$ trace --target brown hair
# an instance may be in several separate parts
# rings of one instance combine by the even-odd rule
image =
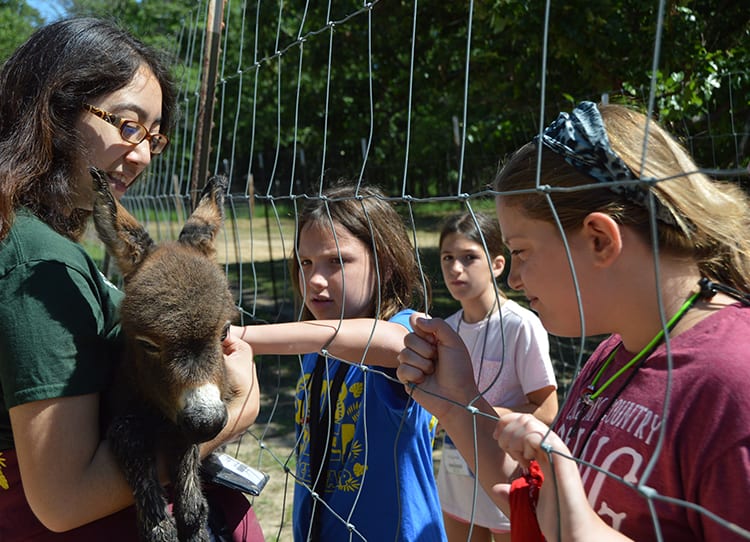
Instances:
[[[494,258],[497,256],[504,255],[505,249],[499,224],[495,218],[487,214],[466,212],[453,215],[449,217],[445,220],[441,229],[439,240],[439,248],[442,248],[443,241],[448,235],[456,233],[461,235],[480,245],[485,244],[490,258]]]
[[[743,291],[750,290],[750,208],[747,195],[734,183],[716,181],[701,173],[685,148],[655,121],[638,112],[620,105],[600,105],[599,109],[612,147],[637,177],[659,179],[642,189],[651,191],[658,205],[662,206],[674,219],[675,225],[657,221],[658,235],[656,241],[660,250],[695,259],[703,276]],[[612,216],[618,223],[632,227],[646,239],[650,239],[649,210],[602,185],[584,190],[550,191],[549,196],[564,230],[574,230],[581,226],[585,216],[592,212],[604,212]],[[538,146],[532,141],[519,149],[500,170],[494,182],[495,188],[509,205],[519,206],[530,218],[554,222],[554,217],[544,190],[534,190],[537,172]],[[553,188],[592,185],[594,181],[565,162],[562,157],[542,146],[539,185]],[[643,161],[644,136],[648,127],[646,156]]]
[[[379,273],[378,296],[372,296],[372,316],[387,320],[399,311],[423,300],[429,305],[431,292],[428,280],[424,280],[406,228],[402,219],[381,191],[374,187],[359,187],[349,184],[339,184],[323,193],[321,197],[314,197],[301,211],[298,218],[295,247],[290,258],[290,270],[293,287],[298,299],[302,299],[299,281],[300,269],[296,246],[301,231],[307,224],[340,225],[371,249]],[[309,320],[314,318],[307,308],[303,307],[302,319]]]

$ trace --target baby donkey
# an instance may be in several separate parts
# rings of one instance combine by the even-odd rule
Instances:
[[[198,205],[183,227],[178,240],[156,245],[142,226],[112,196],[104,176],[92,167],[95,192],[94,221],[97,232],[124,277],[124,295],[120,310],[124,352],[110,394],[107,437],[133,491],[141,539],[150,542],[175,541],[206,542],[210,539],[207,526],[208,506],[200,485],[200,461],[198,443],[212,440],[227,422],[226,401],[232,397],[226,378],[221,343],[236,312],[225,275],[215,261],[214,240],[223,223],[226,178],[217,176],[208,181]],[[169,514],[164,490],[157,475],[157,449],[165,460],[174,489],[173,517]]]

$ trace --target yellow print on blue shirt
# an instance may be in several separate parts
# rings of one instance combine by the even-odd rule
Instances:
[[[362,442],[356,438],[356,428],[361,416],[362,400],[365,384],[359,380],[348,384],[343,383],[334,407],[333,434],[330,440],[330,447],[328,469],[324,491],[331,494],[337,491],[354,492],[361,487],[363,475],[367,469],[364,459],[364,447]],[[310,459],[310,436],[309,413],[306,403],[309,398],[308,385],[311,375],[307,372],[298,384],[296,402],[296,417],[298,432],[301,428],[302,433],[299,448],[297,472],[301,483],[311,486],[318,472],[311,472]],[[329,380],[324,379],[321,391],[321,416],[328,416],[328,400]],[[359,372],[360,378],[363,373]]]

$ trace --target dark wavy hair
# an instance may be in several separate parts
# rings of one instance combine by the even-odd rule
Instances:
[[[424,300],[428,306],[431,298],[430,284],[426,278],[422,281],[423,276],[403,220],[378,188],[370,186],[357,188],[354,184],[340,183],[308,202],[299,214],[296,239],[307,224],[317,224],[331,228],[331,222],[339,224],[371,250],[379,272],[378,292],[380,305],[377,307],[378,295],[372,296],[371,317],[387,320],[404,308],[427,309],[413,305]],[[300,270],[296,245],[289,262],[293,287],[298,300],[303,301],[299,282]],[[314,319],[312,313],[303,305],[302,320]]]
[[[145,65],[153,72],[162,89],[162,110],[161,131],[168,132],[175,112],[176,92],[165,61],[161,54],[147,46],[111,21],[93,18],[70,18],[53,23],[39,29],[11,55],[0,70],[0,240],[5,238],[13,222],[16,210],[22,206],[27,207],[59,233],[75,240],[83,233],[89,212],[76,211],[71,215],[64,209],[69,208],[74,184],[74,171],[78,158],[83,155],[82,143],[76,128],[82,104],[123,88],[130,82],[140,67]]]

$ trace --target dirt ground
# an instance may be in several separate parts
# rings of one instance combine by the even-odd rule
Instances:
[[[254,438],[244,438],[238,457],[248,464],[268,473],[270,477],[259,497],[250,497],[263,530],[266,541],[291,542],[293,538],[292,533],[292,504],[294,485],[293,477],[285,472],[286,467],[293,473],[294,469],[293,446],[293,435],[274,437],[263,440],[264,448],[261,454],[261,448],[258,441]]]

